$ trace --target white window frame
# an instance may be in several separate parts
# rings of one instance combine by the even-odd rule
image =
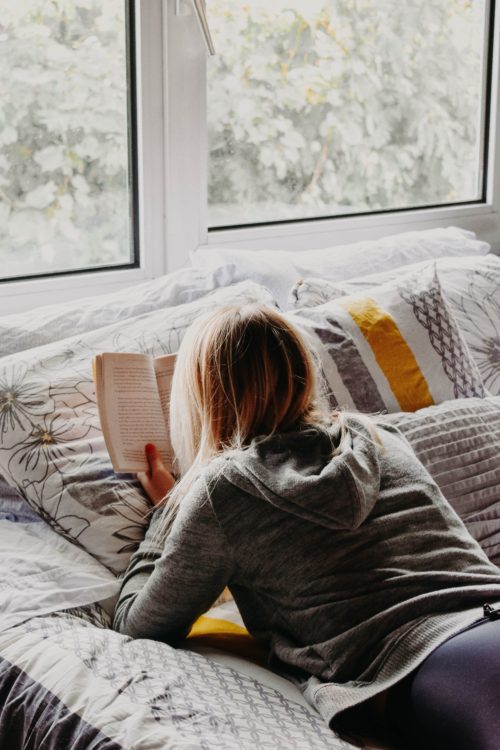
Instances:
[[[206,55],[202,36],[197,31],[196,22],[192,16],[176,17],[174,11],[175,0],[166,0],[168,7],[166,19],[169,62],[184,60],[183,65],[168,64],[170,126],[169,157],[172,169],[167,189],[171,195],[170,210],[175,230],[168,240],[174,267],[182,265],[193,251],[201,252],[212,246],[259,250],[272,249],[304,250],[316,247],[327,247],[409,231],[455,225],[475,232],[479,238],[490,243],[494,251],[500,253],[500,86],[499,63],[500,29],[500,1],[496,3],[492,73],[492,95],[490,107],[488,183],[485,203],[408,210],[342,218],[320,219],[242,228],[207,231],[206,103]],[[190,103],[192,117],[184,121],[182,131],[175,121],[176,112],[184,117]],[[183,181],[180,190],[175,176],[183,171]],[[176,223],[175,216],[182,217],[182,225]],[[486,75],[482,83],[486,92]],[[190,0],[181,0],[186,7]]]
[[[270,249],[302,250],[315,247],[327,247],[407,231],[454,225],[473,231],[500,254],[500,83],[499,60],[500,32],[500,1],[496,7],[492,72],[492,96],[490,112],[487,200],[483,204],[426,209],[343,218],[322,219],[208,232],[207,204],[206,47],[191,0],[136,0],[136,37],[140,262],[137,268],[83,272],[37,279],[0,282],[0,315],[95,294],[103,294],[175,270],[188,262],[191,253],[215,246],[261,250]]]
[[[37,306],[63,302],[82,297],[110,292],[165,273],[167,268],[167,259],[165,251],[165,158],[166,138],[164,96],[165,92],[163,16],[163,0],[136,0],[135,34],[136,40],[136,64],[138,180],[139,264],[135,267],[106,270],[92,270],[25,280],[0,281],[0,316],[30,309]]]

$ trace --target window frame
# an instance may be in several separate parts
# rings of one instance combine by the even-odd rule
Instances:
[[[164,92],[165,84],[164,67],[163,0],[130,0],[135,22],[132,38],[135,42],[134,52],[131,56],[132,69],[129,74],[134,83],[135,102],[131,102],[132,117],[136,118],[136,141],[131,147],[133,157],[131,167],[131,204],[134,214],[131,232],[137,257],[127,265],[97,269],[85,269],[23,279],[0,280],[0,315],[18,312],[37,306],[68,301],[80,297],[107,293],[162,274],[166,272],[164,225],[165,211],[164,207],[165,177],[164,170],[166,141],[165,136]]]
[[[414,231],[452,225],[456,225],[475,232],[479,238],[489,242],[496,253],[500,252],[500,81],[499,58],[500,36],[500,10],[494,0],[490,0],[485,15],[485,39],[491,64],[484,66],[483,87],[485,105],[480,116],[481,130],[485,124],[486,141],[483,153],[488,162],[481,164],[481,181],[483,185],[483,198],[463,204],[377,212],[360,215],[299,220],[244,227],[206,229],[198,251],[214,246],[248,249],[281,249],[304,250],[316,247],[327,247],[380,237],[406,231]],[[488,103],[485,95],[490,86],[491,94]]]

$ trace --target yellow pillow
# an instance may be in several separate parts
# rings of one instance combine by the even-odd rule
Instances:
[[[261,666],[267,667],[267,649],[258,643],[250,634],[244,625],[234,600],[229,600],[212,608],[198,619],[193,625],[187,639],[194,641],[244,657]]]

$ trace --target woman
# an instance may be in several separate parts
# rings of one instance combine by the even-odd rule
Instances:
[[[500,570],[490,563],[397,430],[359,416],[328,413],[318,398],[315,365],[300,334],[277,311],[255,306],[214,311],[191,328],[179,351],[171,399],[171,432],[182,478],[176,485],[152,446],[146,447],[151,471],[139,477],[156,509],[147,532],[124,577],[115,616],[115,629],[135,637],[159,639],[175,645],[184,639],[196,618],[208,608],[228,585],[249,631],[269,647],[270,665],[294,678],[333,729],[346,733],[371,713],[383,713],[391,729],[405,735],[405,749],[418,734],[417,747],[487,750],[500,747],[500,690],[495,672],[500,665],[500,626],[486,607],[500,601]]]

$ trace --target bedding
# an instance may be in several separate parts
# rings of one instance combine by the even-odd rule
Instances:
[[[34,618],[0,634],[0,744],[12,750],[30,748],[85,750],[92,747],[108,750],[164,750],[186,748],[204,750],[279,748],[302,750],[347,750],[353,747],[335,736],[324,724],[320,716],[257,680],[195,653],[153,641],[132,640],[106,628],[107,620],[97,608]]]
[[[64,303],[44,306],[24,312],[0,317],[0,357],[110,325],[116,322],[160,309],[187,303],[199,299],[215,289],[232,284],[233,270],[230,264],[222,267],[213,267],[209,269],[185,268],[161,277],[121,289],[115,292],[88,297]]]
[[[500,257],[490,254],[483,257],[443,258],[433,261],[445,296],[473,358],[477,365],[484,384],[488,391],[494,395],[500,395]],[[430,264],[426,261],[401,269],[393,269],[382,273],[362,276],[345,281],[339,281],[311,277],[300,280],[291,288],[289,296],[289,306],[296,308],[312,307],[350,294],[362,292],[370,288],[395,281],[405,272],[426,273]]]
[[[250,281],[217,290],[193,302],[144,314],[92,332],[0,359],[0,471],[11,485],[20,491],[34,510],[62,535],[75,542],[117,574],[126,568],[130,555],[143,535],[150,506],[137,480],[127,475],[115,475],[105,448],[97,412],[91,362],[95,355],[105,350],[147,352],[156,356],[176,351],[187,328],[196,317],[218,306],[246,302],[273,304],[273,297],[267,290]]]
[[[148,506],[137,483],[125,476],[114,477],[99,432],[88,365],[93,352],[108,347],[163,353],[184,332],[183,324],[163,327],[153,311],[113,325],[95,298],[73,318],[76,324],[100,329],[0,361],[0,384],[8,371],[22,377],[23,391],[15,434],[10,429],[0,385],[0,468],[14,472],[10,477],[27,495],[31,506],[61,534],[59,538],[43,523],[27,523],[26,504],[0,490],[0,512],[22,522],[15,524],[0,520],[0,746],[14,750],[30,748],[132,748],[141,750],[171,748],[334,748],[346,750],[352,746],[334,736],[291,684],[263,667],[262,654],[255,648],[232,601],[211,610],[196,622],[182,650],[151,641],[133,641],[108,629],[117,584],[114,577],[98,560],[116,573],[126,566],[131,551],[142,536]],[[383,418],[394,419],[474,535],[494,561],[500,558],[500,528],[498,508],[499,400],[474,398],[432,406],[414,413],[397,413]],[[27,313],[21,343],[41,343],[43,332]],[[274,295],[252,285],[237,287],[237,302],[250,290],[270,305]],[[125,295],[116,301],[116,318],[131,310]],[[461,259],[437,262],[438,274],[451,302],[440,268],[442,263],[460,269]],[[469,232],[441,239],[457,241],[457,252],[463,240],[476,242]],[[226,268],[219,280],[232,281],[242,269]],[[212,299],[181,311],[190,314],[213,303]],[[159,286],[149,299],[168,299]],[[54,332],[66,330],[53,316],[45,321],[54,321]],[[466,259],[479,268],[485,258]],[[1,535],[8,526],[9,538],[4,546]],[[485,252],[484,242],[469,251]],[[220,289],[217,304],[227,294]],[[62,537],[82,545],[80,550]],[[189,285],[181,286],[189,296]]]
[[[13,750],[32,748],[86,750],[93,746],[109,750],[144,750],[232,748],[278,747],[347,750],[350,746],[333,735],[292,684],[262,668],[255,670],[249,664],[234,670],[217,655],[211,659],[187,648],[175,649],[159,642],[126,638],[110,629],[112,605],[117,585],[115,578],[88,555],[62,539],[44,524],[23,525],[0,522],[1,565],[0,570],[0,746]]]
[[[315,307],[301,309],[287,315],[307,336],[316,352],[329,387],[332,405],[366,412],[391,411],[412,411],[453,398],[484,396],[485,392],[480,376],[443,295],[432,263],[424,272],[404,274],[395,281]]]
[[[15,523],[0,519],[0,633],[33,617],[68,608],[99,602],[112,613],[119,586],[117,579],[109,571],[80,549],[52,531],[46,523],[20,522]]]
[[[407,438],[416,454],[440,487],[445,497],[460,516],[471,534],[479,543],[487,555],[495,564],[500,565],[500,396],[451,401],[412,413],[401,413],[386,415],[381,419],[397,426]]]
[[[222,247],[205,247],[192,254],[191,260],[193,267],[214,268],[226,265],[230,271],[232,283],[247,279],[251,279],[272,289],[281,308],[286,310],[290,288],[300,278],[312,276],[339,281],[358,276],[362,273],[389,270],[421,261],[445,256],[484,255],[489,251],[489,244],[476,239],[474,233],[454,227],[436,229],[398,234],[379,239],[326,248],[301,251],[273,250],[238,250]]]

